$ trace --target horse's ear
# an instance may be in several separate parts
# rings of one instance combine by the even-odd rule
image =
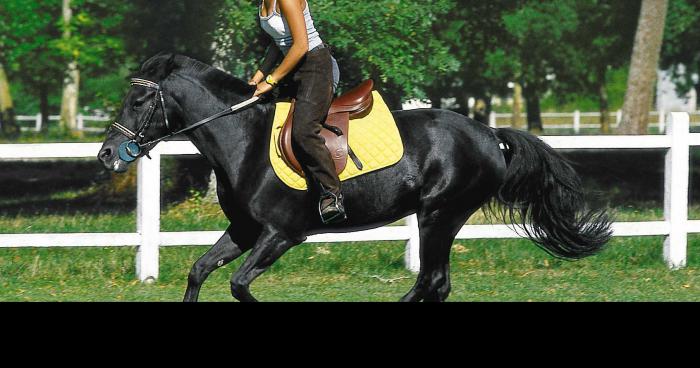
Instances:
[[[177,67],[177,55],[174,53],[169,53],[161,52],[148,60],[143,64],[140,70],[140,74],[144,77],[149,78],[155,81],[160,81],[168,77]]]
[[[164,78],[170,75],[177,66],[176,61],[176,54],[173,53],[169,55],[169,56],[165,62],[165,64],[163,69],[164,75],[161,77]]]

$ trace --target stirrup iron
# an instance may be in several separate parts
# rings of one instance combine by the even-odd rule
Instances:
[[[345,221],[347,218],[344,207],[342,203],[343,198],[342,194],[336,195],[329,191],[328,191],[323,194],[319,200],[318,210],[322,221],[324,224],[328,224]],[[324,215],[324,208],[321,208],[322,203],[328,198],[332,198],[333,200],[329,206],[325,208],[328,211],[329,208],[333,208],[330,212],[333,215],[327,218],[326,217],[329,213],[329,212],[326,212],[325,217]]]

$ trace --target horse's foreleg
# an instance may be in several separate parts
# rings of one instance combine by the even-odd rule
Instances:
[[[188,277],[188,283],[183,302],[197,302],[202,285],[211,272],[229,263],[237,258],[246,251],[250,249],[252,242],[247,244],[236,244],[231,237],[232,226],[230,226],[216,244],[197,260],[193,266]]]
[[[289,249],[297,244],[273,230],[264,230],[250,254],[241,267],[233,275],[231,281],[231,292],[234,298],[242,302],[253,302],[257,301],[248,290],[252,281],[264,272]]]

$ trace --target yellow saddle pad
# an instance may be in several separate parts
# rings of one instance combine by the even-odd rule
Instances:
[[[363,170],[359,170],[349,157],[344,171],[338,176],[342,181],[390,166],[400,161],[404,152],[403,144],[393,116],[385,102],[377,91],[373,91],[373,104],[371,112],[365,117],[351,120],[348,133],[349,145],[363,164]],[[274,171],[281,181],[291,188],[298,190],[307,190],[306,179],[298,174],[290,167],[283,160],[277,144],[282,127],[288,115],[291,103],[287,102],[277,102],[276,109],[270,141],[270,148],[269,157]]]

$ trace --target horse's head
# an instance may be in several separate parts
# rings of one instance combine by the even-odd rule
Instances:
[[[126,96],[116,120],[109,129],[104,143],[97,157],[109,171],[122,172],[127,170],[128,164],[147,154],[154,146],[151,142],[168,134],[170,130],[168,114],[173,114],[166,104],[166,97],[163,90],[163,81],[168,77],[175,67],[175,54],[160,54],[153,57],[144,63],[136,77],[131,79],[131,87]]]

